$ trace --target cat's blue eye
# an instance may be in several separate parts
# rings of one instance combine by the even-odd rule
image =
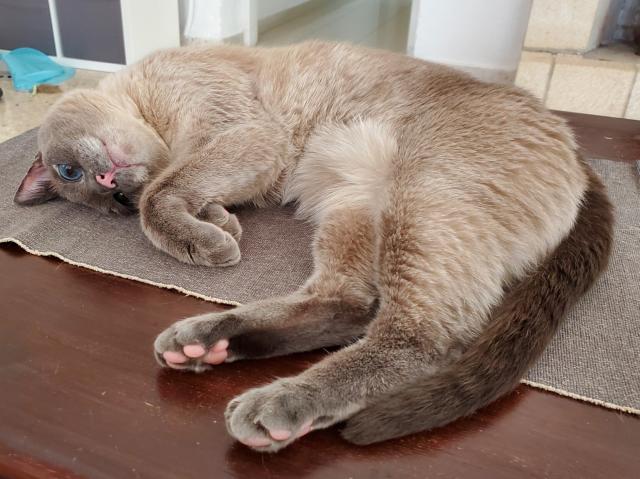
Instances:
[[[78,167],[68,164],[57,164],[56,167],[59,174],[61,178],[67,181],[73,182],[78,181],[83,177],[83,172],[82,168]]]

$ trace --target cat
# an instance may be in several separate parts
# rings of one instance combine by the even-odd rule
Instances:
[[[16,203],[30,205],[61,197],[108,212],[128,214],[139,210],[142,229],[153,245],[185,263],[229,267],[240,261],[241,225],[226,207],[245,204],[261,206],[296,202],[298,214],[315,225],[313,274],[295,294],[178,321],[156,337],[153,353],[163,367],[201,372],[223,362],[268,357],[333,346],[344,346],[301,374],[249,390],[230,402],[224,416],[231,436],[258,451],[277,451],[310,431],[347,421],[341,435],[355,444],[367,444],[438,427],[473,412],[512,390],[551,338],[569,307],[584,293],[607,264],[612,238],[612,210],[602,184],[578,155],[573,135],[563,120],[545,109],[538,100],[516,87],[483,83],[449,68],[398,54],[336,43],[312,42],[277,48],[199,45],[155,53],[138,63],[102,80],[97,89],[70,91],[52,107],[38,133],[39,154],[16,194]]]

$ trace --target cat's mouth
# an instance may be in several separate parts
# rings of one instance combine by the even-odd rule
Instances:
[[[120,191],[115,191],[113,195],[114,200],[126,208],[129,212],[133,213],[137,212],[137,208],[134,202],[130,198]]]

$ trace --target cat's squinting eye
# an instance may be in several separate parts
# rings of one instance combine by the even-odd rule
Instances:
[[[78,167],[68,164],[57,164],[55,166],[57,170],[60,177],[66,181],[73,182],[79,181],[83,176],[83,172],[82,168]]]

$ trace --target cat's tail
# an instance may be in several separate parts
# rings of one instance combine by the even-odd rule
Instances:
[[[612,243],[613,210],[602,183],[587,166],[590,180],[575,225],[569,234],[539,267],[507,291],[501,304],[495,308],[486,328],[479,337],[459,359],[432,376],[420,379],[399,391],[392,392],[376,401],[348,420],[342,434],[348,441],[358,444],[368,444],[442,426],[461,417],[469,415],[514,389],[530,366],[540,355],[560,324],[568,309],[593,283],[600,272],[606,267]]]

